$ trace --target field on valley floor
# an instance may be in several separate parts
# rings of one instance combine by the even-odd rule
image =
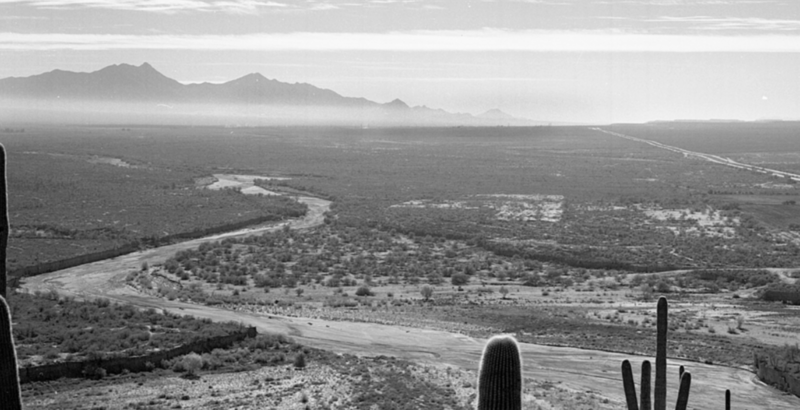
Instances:
[[[84,162],[38,162],[35,175],[101,173],[116,184],[123,184],[133,170],[102,158],[113,158],[154,171],[142,187],[164,175],[179,175],[189,201],[217,197],[256,211],[286,204],[299,195],[317,195],[333,201],[321,227],[294,231],[274,231],[238,239],[216,239],[171,252],[157,249],[124,257],[82,280],[70,280],[88,267],[27,280],[26,289],[56,288],[81,297],[107,296],[122,302],[161,307],[180,305],[183,311],[222,308],[234,315],[259,315],[339,322],[361,322],[449,332],[480,338],[497,333],[514,333],[522,342],[651,355],[654,348],[654,297],[666,293],[672,302],[670,357],[749,369],[754,351],[797,341],[796,312],[792,307],[759,301],[759,290],[767,283],[793,283],[800,267],[797,232],[792,230],[800,211],[791,201],[799,195],[796,185],[765,175],[716,165],[582,127],[439,129],[381,129],[141,128],[127,130],[96,128],[59,138],[36,138],[35,133],[8,143],[11,160],[22,151],[75,156]],[[206,188],[222,175],[261,176],[244,179],[281,196],[257,198],[232,190],[217,192]],[[224,222],[243,214],[219,201],[220,211],[208,217],[186,211],[182,217]],[[80,209],[99,218],[85,218],[87,231],[103,224],[104,204],[89,201]],[[594,406],[618,402],[621,386],[611,393],[595,390]],[[313,340],[319,347],[337,349],[336,340]],[[26,207],[32,220],[50,208]],[[36,244],[12,243],[22,255]],[[724,271],[707,281],[702,270]],[[552,401],[540,408],[570,408]],[[547,376],[536,372],[535,384],[547,382]],[[427,285],[433,291],[427,302],[421,292]],[[84,287],[96,281],[106,283],[95,290]],[[52,207],[64,191],[53,190]],[[143,213],[135,221],[150,226]],[[295,397],[292,389],[277,396]],[[77,192],[71,203],[82,203]]]

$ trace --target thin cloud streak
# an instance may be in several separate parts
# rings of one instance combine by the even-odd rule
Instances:
[[[289,4],[272,1],[258,0],[227,0],[213,1],[191,0],[0,0],[0,4],[8,4],[25,5],[40,9],[63,10],[82,8],[104,9],[122,11],[135,11],[171,14],[186,11],[209,12],[223,12],[233,14],[254,14],[263,9],[283,9],[288,8]]]
[[[800,53],[800,36],[794,35],[668,35],[581,31],[566,32],[550,31],[514,31],[485,29],[464,31],[423,31],[376,33],[327,33],[307,32],[285,33],[265,33],[242,35],[123,35],[101,34],[42,34],[0,33],[0,49],[26,51],[69,50],[156,50],[297,51],[401,51],[415,52],[436,51],[482,52],[493,51],[574,52],[662,52],[666,53],[721,52],[749,52]]]
[[[793,31],[800,30],[800,20],[778,19],[772,19],[751,17],[744,18],[736,17],[687,16],[683,17],[664,16],[656,19],[644,20],[649,22],[691,24],[693,29],[720,30],[741,30],[746,29],[772,31]]]

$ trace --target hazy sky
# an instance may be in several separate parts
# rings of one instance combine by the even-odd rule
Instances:
[[[306,82],[350,96],[364,97],[383,103],[398,97],[411,105],[422,105],[475,114],[496,107],[518,116],[547,121],[610,122],[684,118],[800,118],[800,0],[783,0],[357,0],[0,0],[0,77],[32,75],[58,68],[75,71],[93,71],[111,64],[148,62],[165,75],[183,82],[223,82],[255,71],[284,82]]]

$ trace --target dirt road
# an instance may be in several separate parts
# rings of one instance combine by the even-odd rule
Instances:
[[[686,157],[693,157],[705,160],[714,163],[740,169],[786,178],[796,181],[800,181],[800,174],[797,174],[788,172],[735,161],[729,158],[716,155],[692,151],[650,140],[635,137],[598,128],[592,128],[593,130],[633,141],[644,143],[659,148],[682,154]]]

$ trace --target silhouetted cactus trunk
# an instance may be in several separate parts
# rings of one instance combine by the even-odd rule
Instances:
[[[8,305],[3,297],[0,297],[0,408],[4,409],[13,410],[21,409],[21,400],[19,384],[19,378],[16,355],[11,327],[11,317]]]
[[[0,143],[0,170],[1,174],[0,179],[0,210],[0,296],[6,299],[7,277],[7,268],[6,264],[8,239],[10,230],[8,212],[7,178],[6,175],[6,151],[4,146]]]
[[[651,410],[651,363],[646,359],[642,364],[641,387],[641,399],[640,410]]]
[[[666,386],[667,380],[666,372],[667,368],[666,360],[667,352],[667,332],[668,322],[667,324],[668,308],[666,297],[662,297],[658,299],[657,310],[657,341],[656,364],[655,377],[654,400],[654,410],[666,410],[666,396],[667,390]]]
[[[683,373],[680,381],[680,385],[678,397],[676,405],[676,410],[686,410],[687,408],[690,388],[691,382],[691,374],[687,372]]]
[[[622,371],[624,391],[628,410],[639,410],[637,402],[636,393],[633,376],[630,362],[628,360],[624,360],[622,364]]]
[[[508,336],[496,336],[488,341],[484,349],[479,372],[478,389],[478,410],[521,410],[522,374],[519,348],[515,339]]]
[[[725,408],[726,410],[730,410],[730,405],[731,397],[730,390],[728,389],[725,394]]]

